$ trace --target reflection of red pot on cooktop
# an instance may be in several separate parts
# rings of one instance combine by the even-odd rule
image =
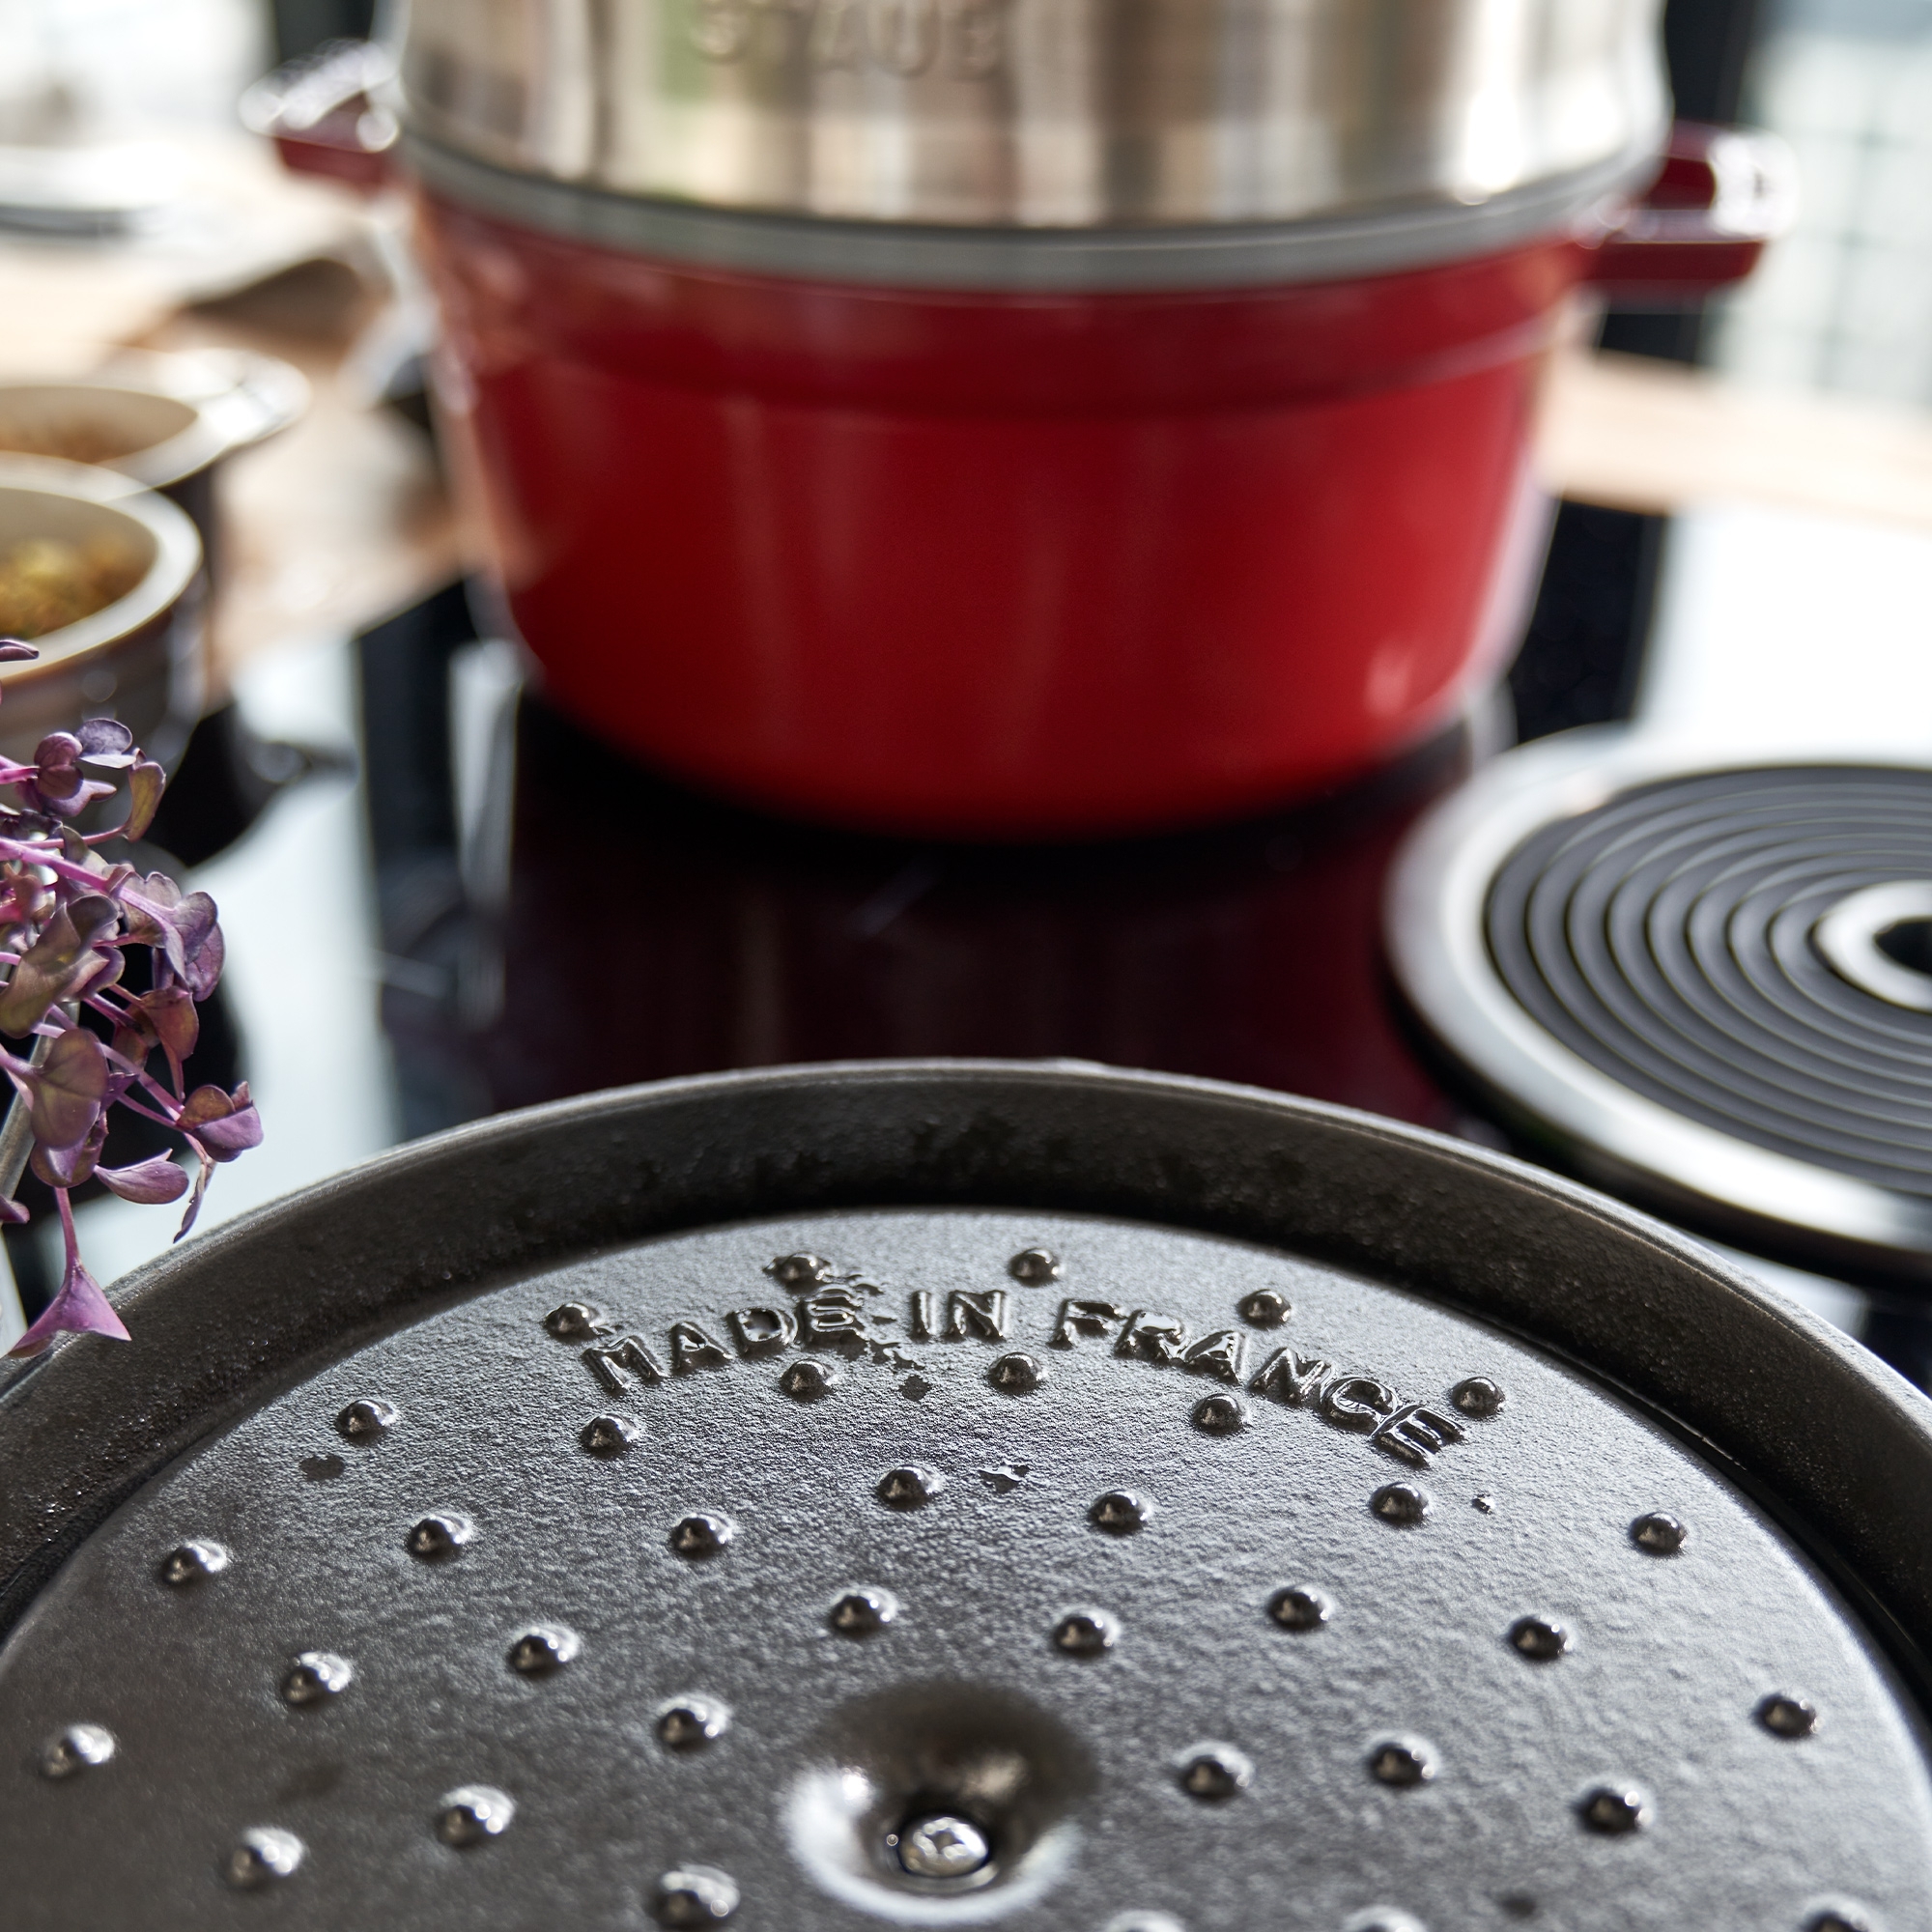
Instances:
[[[1280,199],[1264,143],[1236,185],[1160,174],[1173,140],[1118,173],[1153,182],[1139,203],[1112,178],[1079,193],[1043,164],[1016,186],[960,188],[945,168],[909,166],[888,221],[865,219],[878,185],[833,139],[803,149],[794,202],[754,76],[756,9],[699,8],[700,105],[620,81],[619,128],[571,175],[528,107],[514,139],[475,108],[487,60],[449,29],[469,0],[425,8],[405,69],[427,245],[448,323],[449,401],[475,460],[511,611],[559,703],[607,737],[688,780],[770,806],[848,823],[969,836],[1081,835],[1196,821],[1254,809],[1374,762],[1439,728],[1513,644],[1540,557],[1546,518],[1528,466],[1539,365],[1569,292],[1591,279],[1709,285],[1749,266],[1776,198],[1740,136],[1683,141],[1672,199],[1691,181],[1705,206],[1618,217],[1605,199],[1656,171],[1656,94],[1642,59],[1605,66],[1602,152],[1578,154],[1530,116],[1555,158],[1478,192],[1439,155],[1412,181],[1375,149],[1342,154],[1341,205]],[[919,108],[935,75],[903,79],[902,145],[937,137]],[[837,131],[827,75],[798,113]],[[959,71],[945,82],[960,113],[984,107]]]

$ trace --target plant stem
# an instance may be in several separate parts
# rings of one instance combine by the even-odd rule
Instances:
[[[0,1130],[0,1197],[12,1198],[19,1184],[32,1148],[31,1110],[27,1097],[16,1091]],[[54,1043],[54,1036],[36,1037],[29,1063],[36,1069],[43,1065]]]

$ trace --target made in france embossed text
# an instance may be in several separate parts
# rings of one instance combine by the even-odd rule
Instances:
[[[740,1362],[767,1360],[795,1350],[821,1350],[895,1361],[903,1343],[1001,1345],[1015,1342],[1015,1296],[1005,1289],[910,1290],[902,1318],[878,1305],[886,1291],[859,1274],[814,1281],[809,1293],[732,1308],[709,1323],[690,1317],[671,1321],[658,1349],[635,1332],[623,1333],[585,1303],[566,1302],[542,1319],[547,1332],[562,1342],[582,1341],[582,1361],[600,1389],[614,1397]],[[1202,1376],[1279,1406],[1301,1409],[1408,1464],[1428,1468],[1442,1451],[1467,1438],[1466,1417],[1493,1415],[1501,1406],[1501,1388],[1484,1377],[1465,1378],[1443,1399],[1407,1399],[1378,1377],[1345,1368],[1287,1342],[1263,1345],[1237,1325],[1192,1337],[1179,1318],[1105,1299],[1076,1296],[1060,1299],[1041,1338],[1049,1349],[1103,1353],[1112,1360]]]

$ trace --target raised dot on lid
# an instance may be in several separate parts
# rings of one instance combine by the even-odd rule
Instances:
[[[436,1513],[421,1518],[412,1526],[405,1539],[408,1552],[423,1561],[434,1563],[453,1559],[473,1539],[473,1525],[468,1518],[452,1513]]]
[[[1332,1610],[1328,1600],[1320,1593],[1304,1587],[1291,1586],[1278,1591],[1267,1602],[1268,1614],[1275,1623],[1284,1629],[1295,1632],[1309,1632],[1320,1628],[1330,1620]]]
[[[40,1770],[44,1777],[58,1781],[105,1765],[114,1758],[117,1748],[116,1739],[105,1727],[93,1723],[81,1722],[69,1725],[44,1745],[40,1755]]]
[[[365,1444],[377,1440],[393,1428],[399,1419],[399,1411],[393,1404],[378,1398],[357,1398],[340,1409],[334,1422],[338,1432],[348,1441]]]
[[[1035,1391],[1044,1378],[1045,1369],[1039,1359],[1026,1352],[1013,1351],[997,1358],[987,1372],[987,1378],[993,1386],[1009,1395],[1021,1395]]]
[[[560,1625],[545,1623],[531,1626],[514,1638],[507,1653],[506,1662],[512,1670],[523,1676],[536,1677],[550,1674],[573,1662],[581,1651],[581,1640],[575,1633]]]
[[[898,1605],[891,1593],[876,1586],[858,1586],[840,1594],[834,1602],[828,1613],[828,1621],[834,1631],[842,1635],[861,1637],[873,1634],[883,1630],[896,1618]]]
[[[223,1862],[222,1874],[230,1886],[245,1891],[264,1889],[292,1877],[302,1863],[306,1850],[299,1837],[280,1828],[257,1827],[242,1832]]]
[[[668,1927],[687,1927],[722,1923],[733,1916],[740,1900],[736,1884],[722,1871],[710,1866],[691,1865],[664,1872],[653,1889],[650,1911],[660,1924]]]
[[[671,1698],[658,1708],[655,1725],[656,1735],[665,1747],[681,1753],[701,1749],[724,1734],[730,1724],[730,1715],[726,1706],[715,1699],[693,1693]]]
[[[1655,1555],[1674,1555],[1684,1548],[1690,1538],[1688,1528],[1679,1519],[1665,1512],[1654,1511],[1638,1517],[1631,1524],[1629,1534],[1633,1543],[1647,1553]]]
[[[1177,1771],[1181,1788],[1190,1796],[1208,1803],[1226,1802],[1246,1789],[1253,1779],[1252,1760],[1234,1747],[1218,1744],[1197,1746],[1185,1753]]]
[[[1401,1527],[1409,1527],[1421,1524],[1431,1512],[1432,1504],[1427,1492],[1416,1486],[1405,1483],[1393,1483],[1378,1489],[1370,1499],[1370,1510],[1382,1521]]]
[[[460,1850],[470,1849],[503,1833],[513,1820],[516,1808],[514,1801],[500,1789],[481,1784],[459,1787],[443,1795],[434,1820],[435,1834],[446,1844]]]
[[[1118,1637],[1118,1624],[1105,1611],[1080,1610],[1064,1615],[1053,1627],[1052,1643],[1061,1653],[1079,1658],[1097,1657],[1112,1649]]]
[[[1286,1295],[1272,1290],[1258,1290],[1243,1297],[1237,1304],[1237,1312],[1244,1321],[1256,1327],[1268,1328],[1281,1326],[1292,1313],[1292,1304]]]
[[[172,1587],[186,1587],[220,1574],[229,1568],[232,1556],[226,1547],[210,1539],[192,1539],[177,1546],[162,1558],[157,1571],[160,1581]]]
[[[733,1541],[736,1533],[735,1526],[728,1519],[708,1513],[694,1513],[683,1518],[673,1524],[668,1538],[669,1547],[674,1553],[691,1560],[699,1560],[719,1554]]]

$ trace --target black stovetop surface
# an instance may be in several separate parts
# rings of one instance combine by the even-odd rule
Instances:
[[[1484,729],[1462,724],[1371,779],[1237,825],[1155,838],[1059,846],[981,846],[871,837],[796,825],[696,795],[626,762],[518,684],[506,646],[479,643],[467,588],[457,583],[335,651],[343,702],[332,722],[310,686],[206,720],[184,761],[156,835],[221,900],[232,964],[194,1072],[256,1081],[270,1145],[217,1178],[209,1224],[390,1144],[500,1111],[633,1082],[782,1063],[889,1057],[1068,1058],[1256,1084],[1508,1146],[1401,1012],[1383,965],[1378,916],[1384,872],[1408,825],[1484,754]],[[1932,1327],[1913,1306],[1799,1281],[1798,1292],[1924,1384],[1932,1368]],[[166,1243],[166,1218],[104,1199],[82,1208],[82,1237],[115,1272]],[[1517,667],[1519,712],[1562,720],[1546,690],[1577,652],[1561,634]],[[46,1235],[9,1233],[9,1250],[29,1314],[48,1290]],[[1573,681],[1588,705],[1620,680],[1584,658]]]

